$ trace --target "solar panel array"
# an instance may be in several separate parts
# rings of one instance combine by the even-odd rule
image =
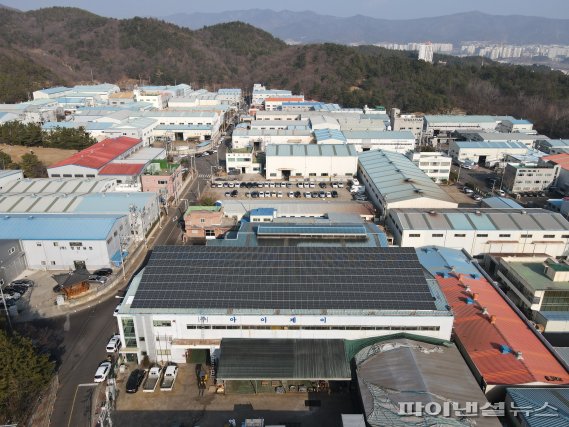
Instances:
[[[135,309],[211,309],[332,310],[436,310],[435,304],[414,248],[259,247],[160,246],[154,248],[130,308]]]
[[[320,235],[324,236],[331,235],[346,235],[361,236],[365,237],[367,234],[366,228],[362,225],[357,225],[353,226],[349,225],[298,225],[292,226],[270,225],[259,225],[257,231],[257,235],[261,236],[284,235],[288,234],[295,235],[311,235],[315,236]]]

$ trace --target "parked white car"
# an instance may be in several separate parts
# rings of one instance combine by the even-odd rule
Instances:
[[[106,348],[107,353],[113,353],[119,350],[121,346],[121,344],[120,335],[114,335],[109,341],[106,347]]]
[[[96,374],[95,372],[94,382],[99,383],[105,381],[108,376],[110,372],[112,366],[110,362],[106,361],[101,363],[97,369]]]

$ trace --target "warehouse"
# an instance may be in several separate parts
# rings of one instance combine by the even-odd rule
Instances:
[[[238,128],[233,131],[232,138],[232,145],[233,149],[240,149],[250,147],[260,151],[265,151],[269,145],[276,144],[308,144],[314,141],[312,132],[307,129],[276,129],[272,130],[264,129],[246,129]]]
[[[314,145],[295,145],[277,144],[268,146],[266,150],[266,179],[300,181],[306,180],[315,181],[324,181],[347,180],[356,174],[358,158],[355,149],[349,145],[334,144]]]
[[[127,216],[105,215],[92,215],[26,214],[11,214],[2,216],[0,223],[0,240],[19,240],[27,261],[28,268],[43,270],[96,269],[110,266],[114,263],[120,263],[122,259],[120,249],[121,245],[124,252],[130,240],[130,229]]]
[[[415,138],[412,132],[408,131],[354,131],[344,130],[343,132],[348,144],[352,144],[358,153],[370,150],[377,150],[377,149],[405,154],[408,151],[414,151],[415,147]]]
[[[486,253],[533,254],[547,254],[551,256],[562,256],[569,243],[569,223],[561,214],[541,209],[472,209],[468,208],[454,209],[418,209],[411,208],[390,210],[386,223],[393,235],[395,244],[404,247],[420,247],[431,244],[457,249],[464,249],[472,256],[478,257]]]
[[[503,162],[507,155],[527,155],[529,150],[526,145],[520,142],[497,142],[475,141],[452,141],[449,146],[449,154],[452,158],[461,163],[466,160],[470,160],[482,166],[490,167],[498,163]]]
[[[162,246],[155,248],[145,268],[133,279],[118,313],[119,330],[123,341],[122,351],[131,360],[141,360],[146,353],[151,360],[185,362],[188,351],[199,348],[215,352],[224,338],[287,339],[357,339],[407,331],[436,338],[449,339],[453,318],[433,281],[428,281],[413,249],[370,247],[248,247]]]
[[[359,155],[358,175],[364,184],[369,198],[380,210],[384,218],[389,209],[408,207],[439,208],[444,207],[453,208],[459,205],[428,176],[409,159],[402,154],[378,150],[363,153]]]

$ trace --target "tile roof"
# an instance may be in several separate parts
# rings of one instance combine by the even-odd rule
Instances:
[[[139,164],[115,163],[110,163],[99,170],[99,175],[125,175],[130,176],[137,175],[141,174],[145,166],[145,163]]]
[[[75,165],[95,169],[99,169],[137,145],[141,143],[140,139],[125,137],[117,137],[119,138],[106,139],[87,148],[61,161],[51,165],[49,169],[69,165]]]
[[[569,154],[565,153],[561,154],[559,154],[542,157],[542,160],[554,163],[558,165],[562,168],[566,170],[569,170]]]
[[[491,385],[514,385],[536,383],[555,385],[569,384],[569,373],[553,354],[539,338],[528,322],[520,317],[493,285],[486,280],[468,257],[461,251],[438,247],[425,247],[417,250],[419,258],[425,268],[435,277],[455,315],[454,333],[466,351],[473,364],[487,383]],[[501,352],[502,344],[512,350],[505,354]],[[466,299],[471,298],[477,293],[477,300],[469,304]],[[546,376],[562,378],[558,381],[547,380]],[[518,359],[514,353],[521,352],[523,359]],[[494,316],[495,324],[491,324],[489,316]],[[488,314],[483,314],[483,308],[487,308]],[[465,289],[470,286],[470,293]]]

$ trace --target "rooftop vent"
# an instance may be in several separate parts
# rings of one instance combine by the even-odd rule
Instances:
[[[415,193],[422,194],[423,192],[423,190],[419,189],[415,189],[415,191],[414,189]]]
[[[466,303],[467,305],[471,305],[474,304],[474,300],[471,298],[466,298]]]
[[[495,324],[497,320],[496,316],[495,315],[491,315],[490,318],[490,322],[491,324]]]
[[[523,353],[520,351],[516,351],[518,352],[515,352],[516,359],[519,360],[523,360]]]
[[[475,214],[479,216],[483,214],[482,213],[480,210],[476,210],[475,213]]]
[[[482,314],[484,315],[488,315],[489,313],[488,309],[486,308],[488,307],[483,307],[482,310]]]
[[[508,346],[504,344],[503,344],[501,345],[500,346],[500,350],[501,354],[507,354],[512,353],[513,350]]]
[[[413,181],[412,178],[405,178],[404,181],[407,182],[412,182]],[[397,170],[398,172],[400,171],[398,170]]]
[[[520,213],[523,215],[527,214],[527,211],[526,210],[522,210]]]
[[[32,216],[31,214],[29,217],[28,215],[28,220],[33,220],[34,218],[33,214]]]
[[[438,213],[434,210],[430,210],[428,213],[429,215],[434,216]]]
[[[472,292],[471,291],[470,285],[469,287],[468,284],[465,288],[465,291],[468,293]]]

